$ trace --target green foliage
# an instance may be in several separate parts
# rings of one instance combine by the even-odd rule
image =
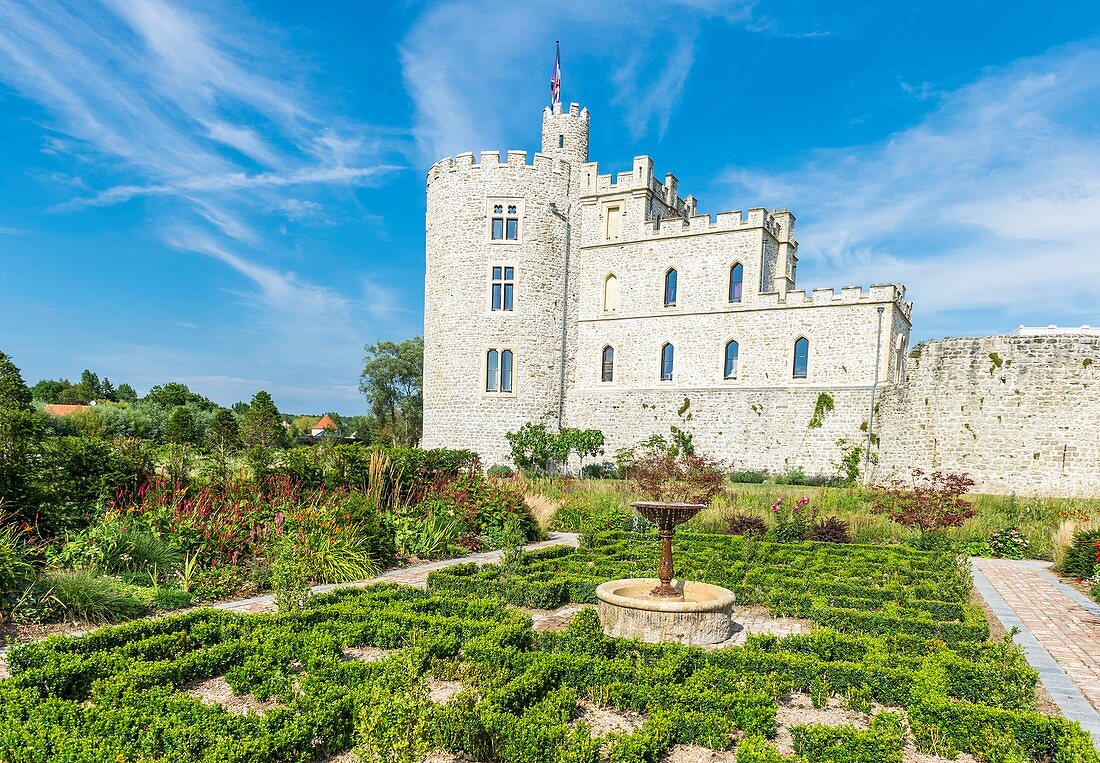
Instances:
[[[197,434],[195,422],[190,410],[185,406],[178,406],[169,413],[165,430],[165,436],[168,443],[175,444],[197,444],[199,439]]]
[[[157,406],[166,411],[172,410],[181,406],[194,405],[203,410],[212,411],[217,408],[216,404],[207,398],[190,390],[186,385],[178,382],[169,382],[163,385],[156,385],[152,387],[143,399],[147,402]]]
[[[76,569],[70,570],[59,569],[45,572],[37,580],[29,593],[30,597],[17,614],[21,616],[33,615],[33,619],[44,621],[63,620],[74,622],[111,623],[138,617],[146,612],[146,606],[136,594],[132,587],[126,586],[115,579],[91,570]]]
[[[1036,679],[1014,647],[913,635],[900,628],[872,634],[823,628],[797,637],[752,636],[745,645],[716,650],[606,638],[593,611],[581,612],[565,632],[532,632],[529,616],[470,590],[447,595],[389,585],[311,597],[301,610],[254,616],[207,610],[103,629],[77,639],[55,638],[14,649],[8,658],[12,677],[0,683],[0,757],[15,761],[55,759],[76,763],[109,760],[223,761],[230,763],[327,759],[353,747],[370,761],[420,761],[430,749],[488,763],[552,761],[559,763],[653,763],[677,743],[725,750],[735,745],[739,763],[792,763],[764,740],[776,734],[776,705],[790,690],[849,695],[899,708],[907,714],[921,748],[941,755],[969,753],[979,760],[1051,760],[1060,763],[1098,763],[1088,735],[1074,723],[1040,714],[1007,698],[1020,690],[1034,691]],[[912,594],[936,589],[937,573],[927,556],[912,551],[828,546],[778,547],[763,544],[765,588],[809,563],[811,583],[837,585],[821,575],[824,559],[854,589],[865,590],[874,579]],[[806,726],[791,733],[804,761],[899,761],[903,724],[897,712],[876,714],[868,728]],[[238,692],[276,699],[285,706],[247,717],[206,705],[182,690],[191,682],[221,675]],[[640,728],[597,740],[586,723],[573,723],[578,700],[647,717]],[[533,592],[536,575],[563,563],[574,575],[572,551],[554,549],[525,557],[521,566]],[[456,578],[486,576],[485,587],[515,599],[514,577],[464,564]],[[443,704],[431,703],[425,685],[432,679],[459,680],[471,687]],[[731,563],[737,541],[726,538],[694,550]],[[351,646],[392,650],[381,662],[363,662],[344,658]],[[606,559],[621,537],[582,557],[579,569]],[[903,622],[941,622],[942,611]],[[885,608],[882,599],[861,612]],[[884,571],[903,576],[882,582]]]
[[[555,437],[553,433],[549,432],[545,424],[528,422],[514,432],[508,432],[505,436],[511,447],[511,460],[519,469],[541,473],[545,473],[549,470],[555,451]]]
[[[822,392],[817,397],[814,410],[808,425],[809,428],[821,428],[827,414],[833,411],[835,407],[835,402],[833,397],[828,393]]]
[[[78,534],[67,538],[65,544],[57,555],[57,561],[68,567],[77,567],[108,572],[118,572],[127,571],[171,575],[181,562],[181,555],[150,529],[135,521],[133,516],[128,517],[110,510],[97,522]]]
[[[1087,579],[1093,577],[1097,566],[1100,562],[1100,549],[1097,545],[1100,541],[1100,529],[1077,529],[1074,534],[1072,543],[1065,553],[1060,570],[1065,576],[1080,579]]]
[[[858,481],[864,456],[864,446],[842,437],[837,443],[841,454],[836,467],[845,485],[854,486]]]
[[[399,342],[385,341],[367,346],[363,372],[360,378],[360,389],[369,401],[373,414],[383,427],[379,433],[395,444],[411,445],[419,441],[422,429],[423,407],[423,360],[424,344],[421,336]]]
[[[31,392],[25,383],[19,370],[7,355],[0,350],[0,409],[30,412],[32,399]]]
[[[269,393],[262,390],[254,395],[240,426],[240,435],[243,445],[249,449],[257,447],[274,449],[285,445],[286,434],[281,417]]]
[[[4,516],[0,513],[0,621],[4,620],[4,614],[7,610],[5,600],[33,578],[34,570],[31,554],[24,539],[25,533],[14,525],[6,522]]]

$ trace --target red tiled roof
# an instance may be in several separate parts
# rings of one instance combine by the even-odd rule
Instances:
[[[334,430],[338,429],[338,426],[327,413],[313,426],[313,430],[319,429],[330,430]]]
[[[91,406],[84,404],[45,404],[42,406],[45,413],[56,416],[63,416],[82,411],[89,410]]]

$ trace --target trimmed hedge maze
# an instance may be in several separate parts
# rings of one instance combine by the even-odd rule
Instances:
[[[735,585],[740,597],[816,621],[823,626],[804,636],[751,636],[745,646],[711,651],[677,645],[653,645],[604,637],[592,610],[580,612],[566,631],[534,633],[529,616],[507,602],[545,606],[588,598],[596,581],[643,572],[655,557],[654,541],[616,533],[577,553],[555,549],[527,556],[514,574],[462,567],[432,577],[432,592],[387,585],[314,597],[303,611],[262,616],[208,610],[103,629],[79,638],[55,637],[11,651],[11,678],[0,682],[0,760],[7,762],[322,761],[353,747],[364,761],[420,761],[432,750],[450,751],[483,763],[553,761],[557,763],[655,763],[674,744],[736,750],[738,763],[777,763],[788,760],[773,747],[779,705],[795,690],[821,702],[838,695],[853,709],[883,705],[866,728],[797,724],[789,730],[802,760],[825,763],[901,762],[908,728],[922,748],[945,756],[967,751],[982,761],[1100,762],[1080,727],[1034,711],[1035,676],[1012,645],[987,642],[984,621],[968,604],[965,572],[927,555],[900,550],[816,545],[778,546],[702,536],[682,541],[677,552],[681,572]],[[238,714],[192,695],[188,688],[219,675],[235,691],[270,703],[266,712]],[[578,702],[639,714],[640,725],[602,738],[576,719]],[[437,682],[461,682],[458,693],[441,700],[430,689]],[[383,649],[377,661],[350,659],[352,649]]]

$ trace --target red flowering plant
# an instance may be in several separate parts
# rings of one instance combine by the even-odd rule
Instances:
[[[814,512],[810,507],[810,498],[804,495],[796,501],[784,503],[782,496],[776,498],[770,509],[776,521],[776,525],[773,532],[777,542],[786,543],[795,543],[804,540],[812,524]]]

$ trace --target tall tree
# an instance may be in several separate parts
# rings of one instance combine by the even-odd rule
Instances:
[[[82,372],[80,383],[77,385],[80,391],[79,396],[84,402],[90,402],[105,397],[99,376],[95,373],[87,369]]]
[[[423,352],[424,346],[422,337],[415,337],[398,343],[385,341],[366,347],[365,365],[360,380],[360,389],[370,402],[373,413],[380,426],[388,425],[395,438],[407,444],[414,444],[419,441],[422,431],[423,403]]]
[[[32,396],[30,390],[25,383],[20,371],[6,354],[0,351],[0,409],[4,409],[28,411],[32,409]]]
[[[123,383],[118,386],[116,393],[117,400],[120,402],[132,403],[137,401],[138,397],[133,387],[127,383]]]
[[[202,409],[212,411],[218,406],[207,398],[192,391],[183,383],[175,382],[169,382],[163,385],[156,385],[150,389],[144,399],[167,410],[191,403]]]
[[[275,448],[281,446],[285,440],[285,431],[281,417],[269,393],[262,389],[253,396],[240,428],[241,439],[244,445],[250,448],[258,446],[266,448]]]

